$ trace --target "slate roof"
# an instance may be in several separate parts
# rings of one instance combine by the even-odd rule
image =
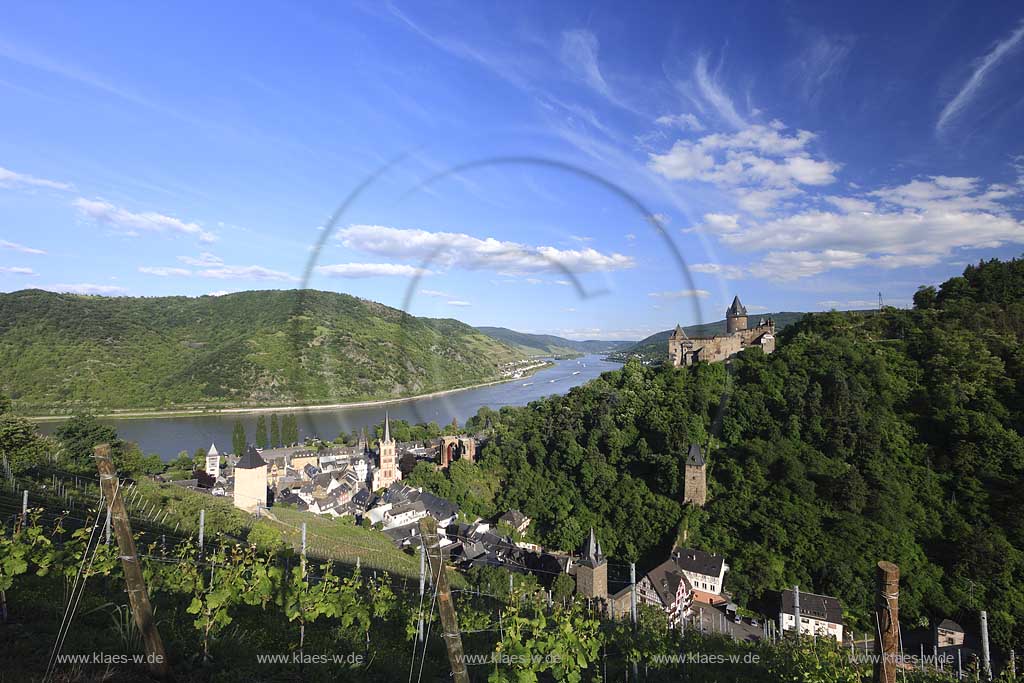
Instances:
[[[670,338],[670,339],[675,340],[686,340],[687,336],[681,325],[677,324],[675,329]]]
[[[943,630],[961,633],[964,633],[964,629],[957,623],[948,618],[943,620],[938,624],[937,628]]]
[[[718,577],[722,572],[725,557],[711,554],[701,550],[690,548],[681,548],[674,551],[673,559],[680,569],[701,575]]]
[[[694,443],[689,446],[686,464],[693,466],[704,466],[706,463],[700,444]]]
[[[843,624],[842,609],[841,604],[837,598],[800,591],[800,612],[802,617],[809,617],[835,624]],[[790,615],[794,615],[794,591],[786,589],[781,594],[782,612]]]
[[[518,510],[510,510],[502,515],[499,519],[499,522],[504,522],[515,528],[517,528],[530,519],[525,514]]]
[[[741,303],[737,295],[735,296],[732,303],[726,313],[727,317],[747,316],[747,310]]]
[[[599,544],[596,540],[595,533],[591,527],[589,536],[584,542],[580,549],[580,563],[593,567],[599,565],[605,560]]]
[[[253,469],[267,465],[255,447],[250,445],[244,456],[235,464],[235,468],[248,469]]]
[[[689,582],[678,568],[673,560],[668,560],[650,571],[647,575],[656,593],[664,606],[668,606],[672,604],[678,591],[679,585],[683,581],[690,589]]]

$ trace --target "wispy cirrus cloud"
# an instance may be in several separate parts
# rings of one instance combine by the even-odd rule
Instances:
[[[490,238],[480,238],[463,233],[436,232],[419,229],[406,229],[372,225],[353,225],[339,231],[338,238],[344,246],[361,251],[445,267],[462,267],[472,269],[490,269],[509,272],[582,272],[611,271],[632,268],[636,261],[631,257],[616,253],[604,253],[592,248],[564,250],[549,246],[533,246]]]
[[[450,300],[446,302],[448,306],[449,305],[459,307],[468,307],[472,305],[470,302],[463,300]]]
[[[44,255],[48,252],[44,250],[5,240],[0,240],[0,248],[11,250],[24,254],[37,255]]]
[[[27,267],[9,266],[0,266],[0,274],[12,274],[33,276],[36,275],[35,271],[31,268]]]
[[[1009,36],[995,44],[987,53],[980,58],[970,76],[957,93],[943,108],[936,123],[936,132],[941,133],[967,108],[979,93],[986,79],[1006,57],[1024,41],[1024,21],[1021,21],[1015,29]]]
[[[92,200],[79,197],[71,203],[82,216],[98,223],[108,225],[128,235],[135,236],[140,232],[159,233],[172,233],[196,237],[202,242],[216,242],[216,235],[205,230],[198,224],[155,212],[133,212],[103,200]]]
[[[140,266],[137,271],[141,273],[164,277],[173,276],[190,276],[194,273],[190,270],[182,268],[170,267],[158,267]]]
[[[19,173],[0,166],[0,187],[35,187],[62,190],[73,190],[73,185],[66,183],[37,177],[29,174]]]
[[[224,260],[210,252],[201,252],[198,257],[181,256],[177,257],[179,261],[187,265],[199,267],[207,267],[223,265]]]
[[[697,59],[694,68],[693,75],[694,81],[700,94],[707,103],[711,105],[723,120],[733,127],[739,129],[745,128],[749,123],[738,113],[732,100],[727,94],[717,80],[717,70],[713,73],[709,71],[706,55],[700,54]]]

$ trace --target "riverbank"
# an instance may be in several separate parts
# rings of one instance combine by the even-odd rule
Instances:
[[[551,361],[527,368],[527,373],[519,377],[510,377],[418,395],[343,403],[302,405],[283,405],[215,408],[196,408],[172,410],[131,410],[96,413],[97,417],[108,419],[154,419],[205,416],[240,415],[282,412],[324,411],[376,407],[405,402],[436,398],[452,394],[506,383],[533,376],[538,372],[554,365]],[[27,419],[41,423],[65,421],[70,418],[70,413],[61,415],[24,415]]]

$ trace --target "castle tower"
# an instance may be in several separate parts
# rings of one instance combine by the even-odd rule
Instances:
[[[608,597],[607,582],[607,562],[600,548],[600,543],[596,541],[594,530],[591,528],[589,536],[580,549],[580,559],[576,568],[576,592],[584,598],[599,598],[605,601]]]
[[[358,447],[361,453],[366,453],[369,449],[369,445],[367,433],[365,426],[361,431],[360,436],[358,442]]]
[[[207,452],[205,463],[205,473],[215,479],[219,476],[220,470],[220,455],[213,442]]]
[[[695,443],[690,445],[684,468],[684,504],[691,504],[701,508],[705,505],[707,498],[706,469],[706,461],[699,445]]]
[[[688,364],[687,353],[693,350],[693,343],[687,336],[681,326],[677,324],[676,328],[669,339],[668,346],[669,357],[671,364],[675,367],[679,367]]]
[[[250,445],[244,456],[235,464],[234,477],[234,491],[233,500],[236,507],[251,513],[267,506],[267,492],[268,470],[267,464],[262,458],[254,446]]]
[[[400,471],[397,466],[397,461],[396,442],[391,438],[389,424],[389,418],[386,412],[383,438],[382,436],[378,446],[380,477],[380,488],[386,488],[396,481],[400,480],[402,476]]]
[[[730,334],[747,329],[747,311],[736,295],[732,303],[726,312],[726,333]]]

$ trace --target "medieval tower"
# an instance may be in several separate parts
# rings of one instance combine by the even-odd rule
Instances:
[[[691,504],[698,507],[703,507],[707,499],[706,466],[706,460],[699,444],[694,443],[690,445],[684,468],[684,495],[683,500],[684,504]]]
[[[234,466],[234,483],[233,502],[236,507],[251,513],[267,507],[267,496],[268,466],[254,446],[250,445],[244,456]]]
[[[380,441],[378,446],[380,477],[380,488],[386,488],[396,481],[401,480],[401,473],[397,466],[397,454],[396,443],[390,434],[389,419],[386,412],[385,418],[384,433]]]
[[[726,330],[727,334],[732,334],[747,329],[747,310],[741,303],[738,297],[735,295],[732,303],[726,312]]]
[[[580,559],[576,569],[576,590],[579,595],[586,598],[599,598],[605,601],[608,597],[607,580],[607,561],[603,555],[600,545],[596,540],[593,528],[591,528],[589,536],[580,549]]]

